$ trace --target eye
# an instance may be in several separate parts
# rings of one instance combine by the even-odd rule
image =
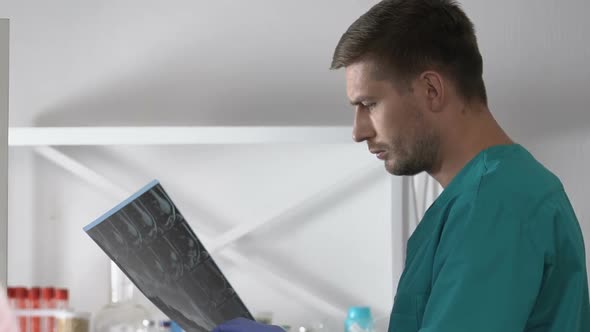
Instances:
[[[368,111],[372,111],[375,108],[376,104],[377,103],[371,102],[363,102],[362,104],[364,108],[368,110]]]

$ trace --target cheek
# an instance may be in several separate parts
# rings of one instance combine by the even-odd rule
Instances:
[[[414,135],[414,129],[415,123],[401,112],[395,112],[395,110],[391,110],[390,112],[386,112],[383,117],[380,121],[383,133],[388,139],[392,139],[397,142],[402,141],[407,141],[409,137]]]
[[[388,130],[387,137],[394,150],[403,155],[412,153],[418,141],[420,141],[421,137],[426,134],[425,128],[422,124],[415,121],[415,119],[401,118],[397,121],[392,123]]]
[[[402,123],[403,120],[399,113],[396,109],[389,107],[389,108],[385,106],[376,112],[374,112],[373,117],[374,122],[381,130],[385,134],[395,134]]]

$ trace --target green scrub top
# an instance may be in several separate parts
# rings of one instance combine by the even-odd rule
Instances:
[[[590,311],[584,242],[579,224],[560,180],[543,166],[522,146],[514,144],[493,146],[481,152],[460,171],[429,209],[407,243],[407,255],[404,271],[399,282],[390,319],[389,332],[510,332],[515,331],[590,332]]]

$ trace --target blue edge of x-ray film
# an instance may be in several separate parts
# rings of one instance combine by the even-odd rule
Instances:
[[[172,321],[171,323],[170,330],[172,332],[180,332],[184,331],[182,329],[176,322]]]
[[[125,206],[154,187],[159,184],[159,180],[153,180],[141,189],[130,197],[113,208],[91,223],[83,228],[85,232],[87,232],[94,227],[114,214]]]

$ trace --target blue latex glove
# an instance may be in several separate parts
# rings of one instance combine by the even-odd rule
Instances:
[[[271,325],[267,325],[259,323],[258,322],[243,318],[237,318],[226,322],[216,327],[212,332],[285,332],[285,330],[280,327]]]

